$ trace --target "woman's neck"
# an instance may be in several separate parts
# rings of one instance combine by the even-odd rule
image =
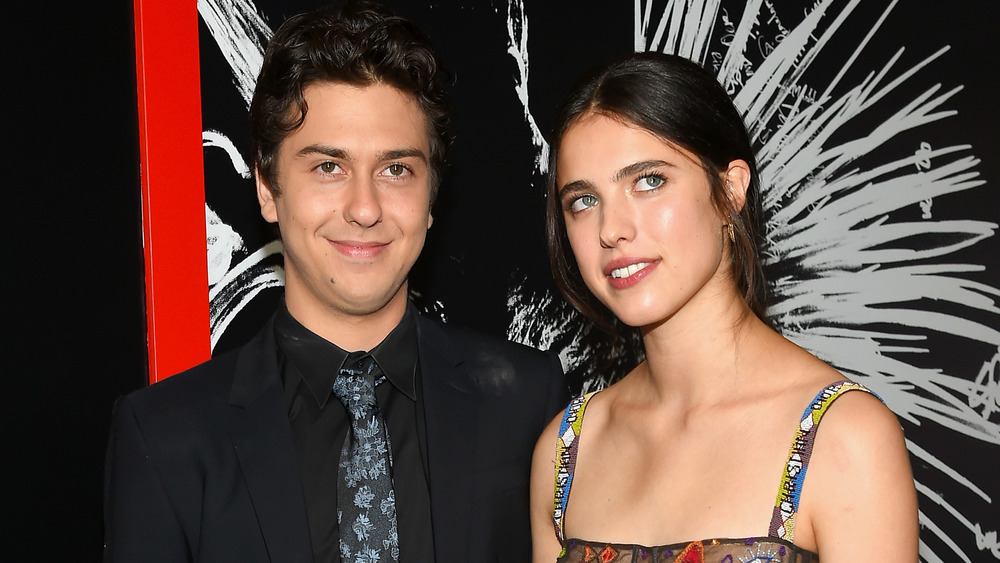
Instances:
[[[669,319],[642,331],[647,359],[644,377],[654,397],[669,398],[684,405],[711,404],[717,399],[730,395],[734,385],[739,385],[745,375],[746,354],[757,348],[749,344],[761,338],[761,330],[767,331],[766,326],[749,310],[741,297],[733,291],[723,295],[715,294],[699,303],[691,303]]]

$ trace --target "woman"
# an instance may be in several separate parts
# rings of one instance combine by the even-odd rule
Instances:
[[[640,329],[647,358],[621,380],[599,393],[579,398],[548,426],[535,448],[532,472],[532,525],[535,561],[817,561],[916,561],[918,538],[916,497],[901,430],[895,416],[874,395],[773,331],[765,316],[763,275],[756,251],[759,214],[757,169],[745,126],[724,90],[706,70],[679,57],[647,53],[631,55],[605,69],[572,94],[557,124],[548,194],[549,250],[558,284],[571,303],[594,321],[610,330],[621,324]]]

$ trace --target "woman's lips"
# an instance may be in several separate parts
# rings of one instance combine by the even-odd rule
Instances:
[[[604,271],[606,277],[611,285],[616,289],[626,289],[638,283],[658,265],[659,261],[651,259],[639,258],[625,258],[611,261],[605,266]]]

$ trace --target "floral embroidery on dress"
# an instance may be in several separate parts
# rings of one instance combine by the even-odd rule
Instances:
[[[743,555],[739,556],[740,563],[777,563],[782,561],[782,557],[787,551],[784,545],[776,545],[768,543],[756,543],[746,549]]]
[[[675,560],[676,563],[705,563],[704,548],[703,543],[699,541],[689,544],[678,556]]]

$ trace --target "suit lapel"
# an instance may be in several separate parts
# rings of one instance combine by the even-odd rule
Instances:
[[[242,348],[237,362],[228,415],[228,429],[271,561],[312,561],[312,553],[307,514],[302,494],[290,426],[285,410],[272,324],[270,321],[255,339]]]
[[[417,320],[421,375],[427,436],[431,508],[437,562],[463,561],[467,559],[474,485],[475,448],[478,423],[475,401],[476,384],[471,375],[462,370],[462,354],[442,329],[430,321],[418,316]]]

